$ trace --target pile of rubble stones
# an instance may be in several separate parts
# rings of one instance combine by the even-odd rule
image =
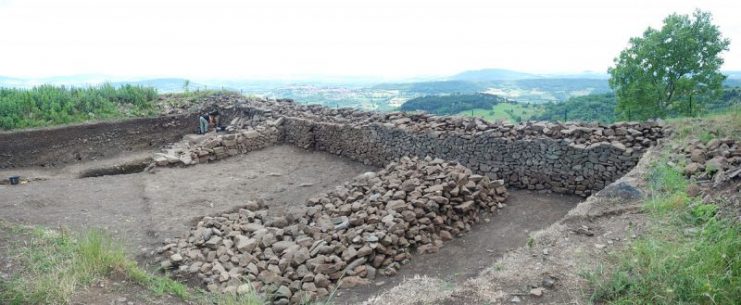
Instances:
[[[706,144],[699,140],[693,140],[680,150],[686,158],[687,164],[684,169],[684,173],[688,176],[701,181],[713,181],[713,184],[717,186],[727,181],[741,177],[741,148],[737,142],[731,138],[715,139],[709,140]]]
[[[184,238],[166,241],[160,249],[162,267],[174,270],[174,275],[198,279],[211,291],[240,294],[255,291],[264,295],[275,304],[294,304],[326,297],[336,287],[349,287],[367,283],[379,274],[393,275],[417,253],[434,253],[447,241],[469,230],[483,214],[501,208],[508,194],[502,181],[474,174],[460,164],[429,158],[405,158],[389,163],[383,170],[363,174],[329,192],[308,200],[305,210],[296,216],[271,216],[268,209],[256,202],[251,202],[237,211],[214,217],[203,217]]]

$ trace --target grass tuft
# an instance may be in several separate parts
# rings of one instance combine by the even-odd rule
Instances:
[[[193,292],[185,285],[167,277],[154,275],[142,269],[133,261],[126,258],[124,248],[101,230],[91,230],[80,233],[59,232],[40,228],[28,228],[0,223],[0,229],[25,237],[10,254],[17,264],[23,267],[23,271],[8,280],[0,280],[0,305],[50,304],[68,304],[73,293],[99,279],[109,276],[114,273],[121,274],[147,289],[155,296],[169,294],[194,304],[259,305],[265,303],[253,293],[239,296]]]
[[[115,269],[119,269],[125,266],[126,259],[122,248],[111,241],[103,232],[94,230],[79,235],[36,228],[28,232],[27,246],[18,248],[14,256],[25,269],[22,274],[15,277],[9,281],[0,282],[0,303],[15,304],[67,304],[71,295],[77,288],[89,284],[96,279],[109,274]]]

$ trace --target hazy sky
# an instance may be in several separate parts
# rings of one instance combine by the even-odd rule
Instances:
[[[640,36],[647,26],[658,27],[665,16],[673,12],[690,13],[696,8],[711,11],[724,36],[731,39],[731,50],[725,53],[725,70],[741,70],[741,1],[639,0],[468,1],[334,0],[187,1],[124,0],[120,1],[0,0],[0,75],[30,77],[82,74],[102,74],[114,76],[217,78],[297,77],[303,75],[365,75],[394,78],[422,75],[446,75],[469,69],[497,67],[539,73],[594,71],[604,72],[631,36]]]

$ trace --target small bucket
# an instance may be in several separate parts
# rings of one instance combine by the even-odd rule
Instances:
[[[18,176],[13,176],[9,177],[10,184],[13,185],[18,185],[20,181],[20,177]]]

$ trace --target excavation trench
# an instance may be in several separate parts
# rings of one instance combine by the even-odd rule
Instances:
[[[335,304],[353,304],[367,299],[394,287],[404,280],[418,275],[438,278],[452,285],[462,282],[477,275],[485,269],[493,267],[498,258],[508,251],[527,245],[529,233],[546,228],[562,218],[583,199],[578,196],[546,193],[524,190],[510,189],[510,195],[505,208],[499,210],[497,214],[484,217],[485,221],[479,223],[462,236],[445,243],[438,253],[415,256],[410,263],[402,267],[395,277],[379,277],[375,282],[368,285],[339,290],[335,300]]]
[[[160,168],[154,175],[141,172],[145,163],[142,159],[118,163],[113,166],[90,166],[79,175],[88,179],[51,179],[18,186],[1,186],[3,219],[37,225],[83,228],[99,227],[107,229],[130,245],[130,251],[146,262],[150,259],[149,252],[167,238],[182,236],[194,219],[233,210],[244,204],[246,200],[264,200],[273,214],[282,214],[301,207],[308,198],[327,191],[359,174],[377,169],[323,152],[307,151],[290,145],[279,145],[216,162],[186,167]],[[445,244],[438,253],[414,256],[409,264],[402,267],[399,274],[393,277],[379,276],[372,284],[340,290],[336,302],[343,304],[365,299],[396,285],[403,279],[417,275],[423,275],[458,282],[475,275],[485,268],[492,266],[498,257],[507,251],[525,245],[530,232],[544,228],[561,218],[579,201],[581,197],[511,189],[507,205],[496,214],[487,216],[469,232]]]
[[[509,185],[510,195],[506,202],[507,206],[473,226],[472,230],[446,243],[437,253],[416,255],[393,277],[378,276],[371,284],[348,289],[340,289],[334,301],[343,305],[363,300],[395,286],[404,279],[417,275],[424,275],[458,283],[478,274],[484,269],[493,266],[496,260],[508,251],[526,245],[529,233],[545,228],[559,220],[583,198],[553,193],[549,190],[518,190],[517,186],[541,189],[550,182],[560,183],[561,176],[554,173],[547,177],[536,171],[546,167],[517,161],[541,158],[547,164],[559,156],[539,153],[510,162],[506,159],[491,163],[499,167],[491,167],[470,157],[488,158],[519,150],[544,151],[548,147],[570,152],[575,151],[591,157],[600,151],[599,160],[618,154],[623,162],[620,166],[628,167],[637,154],[626,157],[613,147],[585,149],[550,140],[490,142],[451,138],[442,142],[440,138],[426,134],[400,134],[400,130],[377,127],[348,129],[341,125],[320,125],[292,118],[279,129],[246,139],[270,138],[273,145],[263,149],[265,143],[255,143],[255,150],[204,164],[189,166],[159,167],[154,175],[141,172],[151,163],[151,158],[130,159],[123,162],[96,162],[78,158],[83,165],[74,177],[88,179],[51,179],[18,186],[0,185],[0,218],[28,224],[80,228],[100,227],[109,230],[132,246],[130,251],[146,263],[153,257],[153,249],[168,238],[179,237],[188,232],[193,220],[234,210],[251,200],[263,200],[272,214],[286,214],[295,209],[301,209],[309,198],[328,191],[362,173],[379,169],[362,163],[380,165],[401,155],[448,154],[449,160],[468,160],[460,162],[476,172],[488,174],[509,166],[519,179],[507,181],[512,175],[501,176]],[[613,174],[600,180],[583,179],[553,186],[552,191],[585,195],[611,181],[625,169],[613,170]],[[471,154],[477,147],[510,149],[502,152]],[[370,150],[359,154],[356,141],[368,141],[362,145]],[[569,165],[559,174],[574,175],[574,167]],[[459,142],[477,146],[472,148],[460,146]],[[451,148],[439,151],[441,142]],[[535,177],[548,180],[532,182]]]
[[[139,173],[143,171],[151,162],[151,158],[148,158],[144,160],[133,161],[128,163],[118,164],[108,166],[92,168],[84,170],[79,174],[78,178],[87,178],[104,176],[111,175],[124,175],[128,174]]]

